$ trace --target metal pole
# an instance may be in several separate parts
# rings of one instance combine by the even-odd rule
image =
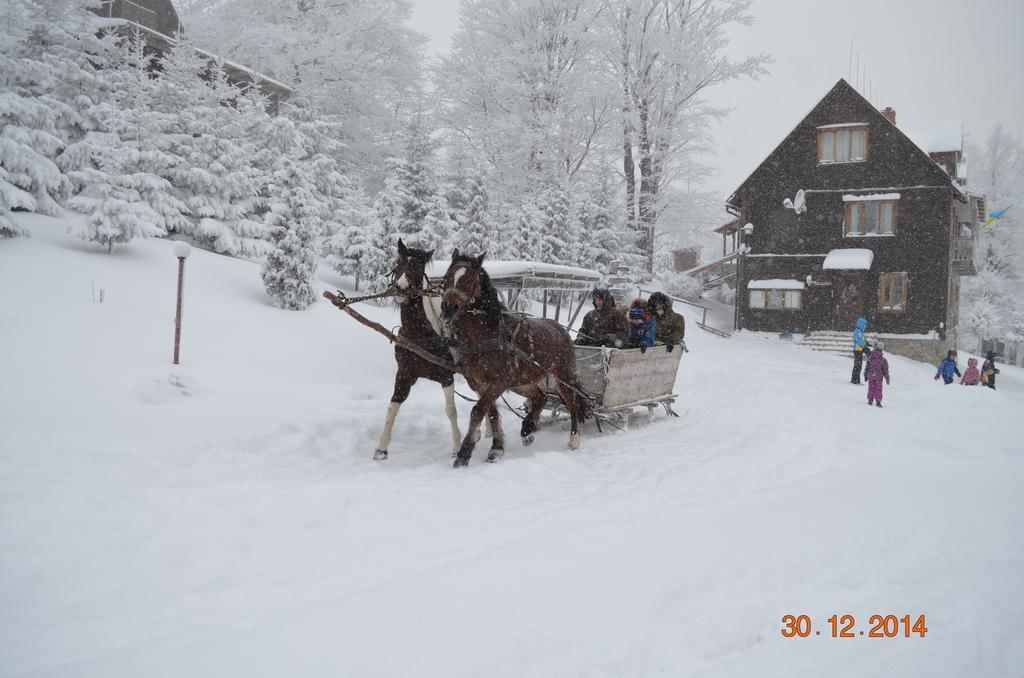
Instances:
[[[181,328],[183,289],[183,284],[185,257],[178,257],[178,278],[175,329],[173,364],[179,364],[179,355]]]

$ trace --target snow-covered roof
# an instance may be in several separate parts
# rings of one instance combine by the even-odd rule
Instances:
[[[572,289],[596,285],[602,277],[598,271],[590,269],[522,260],[484,260],[484,269],[495,284],[500,286],[504,283],[512,283],[525,279],[535,279],[545,281],[544,284],[531,285],[535,287],[554,289],[561,286],[558,281],[565,283],[574,282],[578,284],[566,286]],[[437,280],[442,278],[450,265],[450,261],[434,261],[426,267],[426,274],[431,278]]]
[[[219,63],[224,67],[228,67],[247,74],[253,79],[273,86],[279,89],[290,92],[294,91],[291,87],[277,80],[250,68],[229,60],[223,59],[210,51],[196,47],[192,47],[198,54]],[[111,22],[112,24],[136,27],[143,31],[158,37],[169,45],[177,45],[178,39],[134,21],[125,19],[119,19]]]
[[[900,193],[873,193],[871,194],[862,195],[844,194],[843,197],[843,201],[846,202],[871,201],[878,201],[899,200],[901,196]]]
[[[900,124],[898,128],[920,148],[927,153],[933,153],[955,151],[960,152],[963,148],[963,131],[961,123],[949,121],[920,123]]]
[[[764,279],[760,280],[750,280],[747,285],[748,289],[784,289],[801,290],[805,288],[805,283],[801,281],[792,279]]]
[[[823,266],[823,270],[869,270],[873,261],[874,254],[872,250],[868,249],[854,248],[839,249],[831,250],[826,257]]]

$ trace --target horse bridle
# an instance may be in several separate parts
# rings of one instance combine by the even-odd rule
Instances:
[[[388,275],[391,280],[388,287],[389,293],[392,296],[400,294],[411,299],[427,296],[440,296],[444,293],[438,286],[439,284],[432,283],[424,270],[423,275],[423,281],[426,282],[427,287],[416,288],[412,286],[403,289],[398,287],[398,279],[401,277],[398,272],[399,268],[397,264]]]

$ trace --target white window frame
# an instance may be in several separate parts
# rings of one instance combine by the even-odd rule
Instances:
[[[817,127],[817,160],[819,165],[840,164],[866,161],[868,157],[868,143],[869,135],[867,123],[846,123]],[[860,157],[855,157],[855,150],[860,150]]]
[[[773,288],[749,290],[749,305],[750,309],[769,310],[803,310],[802,302],[803,290],[797,289]]]
[[[879,200],[875,201],[852,201],[844,203],[844,223],[843,228],[845,237],[891,237],[896,235],[898,223],[898,200]],[[889,215],[889,230],[883,230],[883,217],[887,211]],[[869,214],[872,225],[872,230],[868,231],[864,226]]]
[[[902,314],[906,312],[908,305],[908,299],[909,281],[907,272],[890,272],[879,274],[879,312],[889,314]]]

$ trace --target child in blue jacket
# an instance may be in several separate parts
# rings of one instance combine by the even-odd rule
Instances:
[[[954,379],[954,374],[958,377],[962,376],[956,364],[956,351],[950,350],[945,358],[938,365],[934,380],[938,380],[941,375],[945,385],[953,383]]]
[[[628,313],[628,318],[630,326],[627,348],[640,348],[642,353],[654,344],[656,333],[656,321],[647,309],[647,302],[642,299],[636,299],[632,303]]]
[[[861,384],[861,374],[862,362],[864,358],[870,355],[870,348],[868,347],[864,332],[867,326],[867,320],[861,316],[856,322],[856,326],[852,336],[853,344],[854,363],[851,378],[851,383],[856,384]]]

